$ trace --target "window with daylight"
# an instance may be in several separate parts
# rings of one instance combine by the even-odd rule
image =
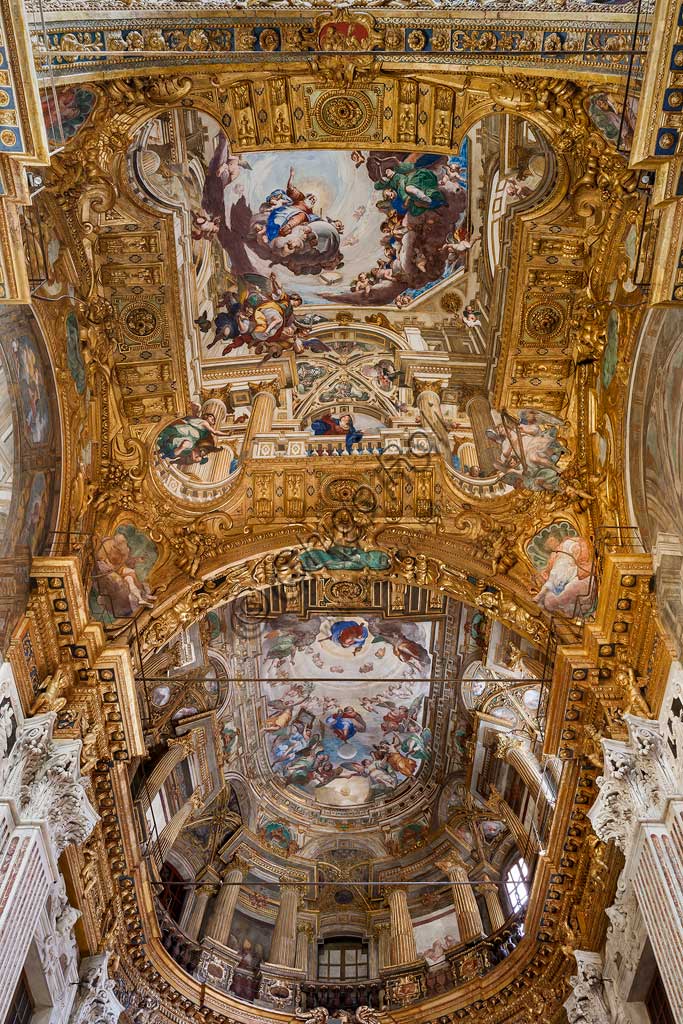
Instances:
[[[17,987],[4,1024],[28,1024],[33,1014],[33,1001],[23,971]]]
[[[367,944],[333,940],[326,943],[320,947],[318,957],[318,980],[343,981],[354,981],[358,979],[366,979],[368,975],[368,955]]]
[[[528,873],[528,868],[525,861],[520,857],[509,869],[506,876],[506,888],[509,902],[514,913],[523,908],[528,903],[528,887],[527,883]]]
[[[651,1024],[674,1024],[674,1016],[665,991],[661,976],[658,970],[655,970],[654,976],[651,983],[645,1002],[646,1007],[650,1018]]]

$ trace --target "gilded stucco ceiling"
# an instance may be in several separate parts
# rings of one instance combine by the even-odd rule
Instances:
[[[300,932],[319,944],[340,931],[380,947],[395,910],[389,894],[403,885],[418,956],[402,974],[374,965],[392,1011],[448,1022],[460,1011],[477,1020],[556,1020],[572,942],[596,943],[617,863],[591,837],[583,808],[595,790],[601,734],[622,735],[624,710],[640,713],[660,687],[665,654],[644,626],[633,660],[621,642],[650,600],[644,568],[605,569],[605,550],[621,547],[631,525],[623,486],[625,386],[643,311],[641,226],[647,206],[622,152],[633,144],[638,87],[624,91],[623,35],[633,4],[463,5],[463,26],[448,22],[446,7],[327,16],[308,8],[183,9],[111,2],[87,20],[79,4],[45,5],[55,79],[43,80],[42,107],[54,156],[23,224],[36,323],[12,323],[10,380],[22,403],[21,436],[28,468],[14,492],[14,534],[34,538],[40,623],[79,608],[72,657],[83,658],[80,715],[71,715],[61,670],[33,694],[34,710],[56,706],[64,733],[83,736],[85,762],[105,791],[105,742],[80,726],[92,711],[85,658],[95,661],[116,749],[111,798],[128,829],[115,858],[115,884],[84,860],[77,876],[95,894],[82,924],[88,939],[120,950],[125,991],[148,985],[185,1020],[244,1021],[290,1013],[316,967],[289,948],[288,973],[272,971],[286,887],[299,886]],[[520,855],[528,872],[530,929],[521,926],[524,909],[504,901],[505,929],[477,887],[485,938],[467,931],[452,886],[500,884]],[[30,689],[49,663],[28,626],[13,654]],[[221,883],[238,885],[227,934],[209,943]],[[200,927],[173,896],[175,885],[211,908]],[[46,463],[55,451],[61,424],[62,498]],[[500,74],[503,48],[521,68]],[[594,77],[572,81],[579,64]],[[52,408],[50,366],[60,409]]]

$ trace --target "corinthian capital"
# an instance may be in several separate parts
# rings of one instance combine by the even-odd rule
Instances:
[[[520,738],[507,733],[502,733],[497,736],[496,756],[505,761],[513,750],[520,751],[524,750],[525,746],[524,742]]]
[[[92,1021],[96,1021],[100,1024],[116,1024],[124,1008],[114,993],[114,982],[108,978],[108,966],[109,952],[100,955],[88,957],[81,962],[79,993],[68,1024],[87,1024]]]
[[[577,965],[577,974],[570,978],[572,993],[564,1004],[569,1024],[607,1024],[611,1019],[604,992],[602,959],[599,954],[579,950],[575,950],[574,955]]]
[[[168,740],[168,747],[171,748],[177,747],[182,749],[186,757],[188,757],[197,750],[197,743],[196,730],[190,730],[190,731],[178,737],[172,738]]]
[[[81,740],[53,740],[52,735],[56,717],[53,711],[26,720],[18,730],[16,743],[0,772],[0,797],[14,804],[19,820],[34,823],[40,821],[46,824],[53,854],[57,858],[70,843],[82,844],[93,830],[98,818],[85,793],[79,767],[81,746]]]

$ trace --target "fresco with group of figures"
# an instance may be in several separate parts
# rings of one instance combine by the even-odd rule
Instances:
[[[434,623],[372,616],[331,617],[316,615],[304,620],[285,614],[264,627],[260,665],[263,692],[267,703],[264,737],[272,772],[286,787],[295,787],[311,795],[319,803],[344,806],[362,804],[394,791],[401,783],[416,776],[430,756],[431,733],[427,723]]]
[[[442,155],[410,151],[308,150],[232,154],[223,130],[209,117],[191,110],[165,114],[147,126],[136,145],[135,158],[144,182],[156,198],[187,210],[195,260],[202,265],[210,252],[211,274],[202,274],[196,323],[205,357],[259,355],[266,361],[292,351],[296,356],[326,351],[326,343],[316,336],[316,325],[326,321],[325,305],[406,307],[464,267],[474,239],[470,232],[467,138],[456,154]]]

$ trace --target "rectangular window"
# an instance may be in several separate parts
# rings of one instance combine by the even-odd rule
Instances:
[[[33,1002],[31,996],[23,971],[19,983],[17,987],[7,1015],[5,1019],[5,1024],[29,1024],[33,1014]]]
[[[351,981],[367,978],[368,974],[368,955],[366,946],[327,943],[319,949],[318,960],[318,980]]]
[[[675,1024],[673,1015],[662,981],[660,974],[656,971],[645,1002],[646,1008],[650,1018],[651,1024]]]

